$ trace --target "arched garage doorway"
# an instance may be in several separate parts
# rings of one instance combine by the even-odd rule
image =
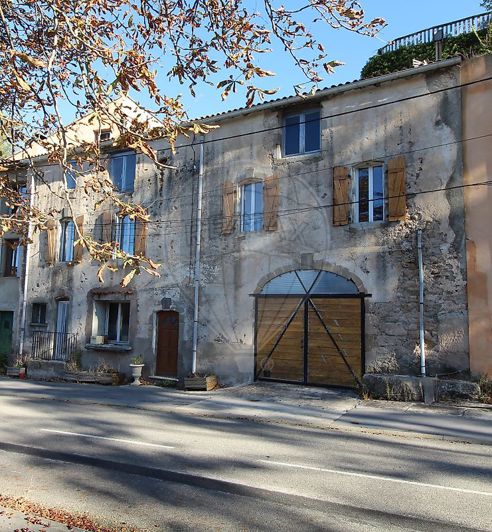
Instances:
[[[355,387],[360,384],[364,361],[364,294],[360,293],[354,282],[331,272],[315,270],[297,270],[285,273],[269,281],[256,296],[255,321],[255,375],[257,379],[307,384]]]

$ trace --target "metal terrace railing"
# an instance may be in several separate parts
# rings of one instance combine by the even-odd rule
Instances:
[[[487,28],[488,25],[492,23],[492,12],[488,12],[447,23],[422,30],[418,32],[397,38],[378,50],[380,55],[397,50],[402,47],[435,42],[466,33],[471,33],[474,29],[477,31]]]
[[[38,331],[34,331],[32,338],[31,358],[36,359],[66,361],[70,359],[77,346],[77,334],[73,333]]]

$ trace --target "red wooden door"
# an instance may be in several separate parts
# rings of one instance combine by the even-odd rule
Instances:
[[[177,377],[178,353],[179,329],[179,314],[174,311],[160,311],[157,316],[157,347],[156,370],[156,376]]]

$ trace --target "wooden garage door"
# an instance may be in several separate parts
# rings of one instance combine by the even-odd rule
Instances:
[[[313,298],[308,310],[309,314],[308,373],[307,379],[309,383],[314,384],[349,386],[356,385],[355,379],[346,362],[357,376],[361,379],[361,299]],[[316,310],[317,310],[323,320],[320,320]],[[338,349],[342,351],[341,355]]]
[[[259,378],[313,384],[355,387],[361,376],[362,344],[362,332],[361,311],[363,303],[362,298],[313,297],[305,300],[301,297],[289,297],[257,297],[256,345],[256,373]]]
[[[302,298],[280,297],[261,298],[257,300],[257,369],[261,371],[259,377],[300,382],[304,382],[304,305],[300,307],[292,319],[293,313],[302,301]]]

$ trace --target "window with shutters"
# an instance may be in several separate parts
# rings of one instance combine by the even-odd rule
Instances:
[[[19,239],[6,239],[3,241],[2,252],[2,272],[5,277],[20,277],[22,258],[22,248]]]
[[[406,194],[405,159],[402,155],[382,162],[365,163],[352,168],[341,166],[333,167],[333,226],[343,226],[351,223],[365,223],[381,221],[397,221],[404,220],[407,212]]]
[[[320,121],[320,110],[311,110],[305,112],[287,116],[284,119],[283,136],[284,140],[283,144],[284,156],[290,156],[311,153],[320,151],[321,142]]]
[[[113,240],[118,246],[120,250],[133,256],[135,252],[135,236],[136,222],[128,216],[123,217],[117,217],[114,229],[114,235]]]
[[[69,219],[61,221],[60,247],[59,256],[59,260],[62,262],[72,262],[74,258],[75,226],[73,220]]]
[[[381,221],[385,219],[385,196],[384,169],[382,164],[375,164],[361,167],[354,169],[354,178],[355,184],[354,191],[355,195],[354,202],[354,223],[368,222]]]
[[[109,171],[114,187],[120,192],[133,192],[136,169],[136,154],[133,152],[119,152],[111,154],[109,164]]]
[[[263,182],[255,182],[241,186],[241,232],[252,232],[261,231],[263,227]]]

